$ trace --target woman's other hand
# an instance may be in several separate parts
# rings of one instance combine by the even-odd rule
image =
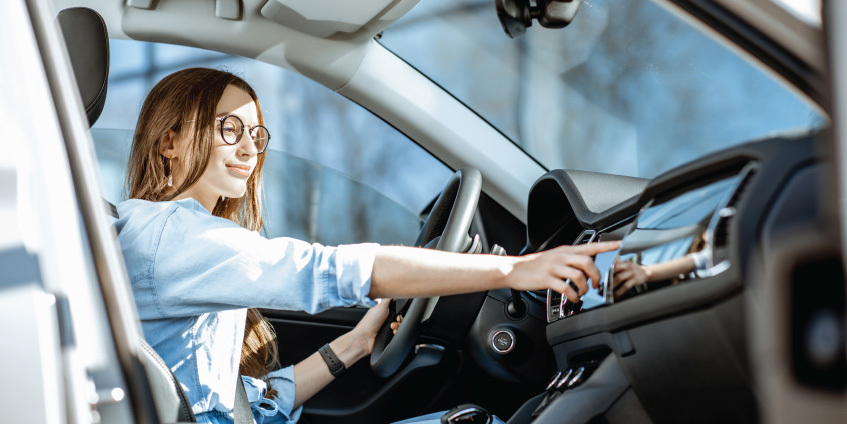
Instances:
[[[364,354],[367,355],[372,352],[375,337],[380,328],[388,316],[390,299],[377,299],[377,305],[369,309],[362,319],[351,332],[360,342],[364,348]]]
[[[388,315],[389,299],[377,299],[377,305],[369,309],[354,329],[329,343],[331,349],[347,368],[352,367],[357,361],[370,354],[373,348],[375,336]],[[328,384],[335,378],[330,372],[320,353],[317,352],[294,366],[294,374],[297,384],[294,403],[295,408],[303,403]]]
[[[400,325],[402,322],[403,316],[401,315],[397,315],[396,320],[395,322],[390,323],[390,327],[392,330],[393,334],[396,334],[399,329]]]

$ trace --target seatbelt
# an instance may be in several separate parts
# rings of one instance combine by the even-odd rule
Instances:
[[[235,396],[235,400],[233,410],[234,424],[255,424],[250,405],[247,399],[246,391],[240,373],[237,378]]]

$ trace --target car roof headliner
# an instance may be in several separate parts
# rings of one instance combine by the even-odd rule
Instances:
[[[322,0],[317,7],[304,0],[242,0],[239,20],[216,17],[216,3],[236,3],[240,0],[56,0],[52,0],[56,10],[77,6],[91,7],[103,15],[110,32],[110,37],[192,46],[260,60],[298,72],[334,90],[343,87],[355,74],[375,36],[414,7],[421,0],[357,0],[354,8],[346,5],[349,0]],[[710,19],[732,19],[741,22],[774,42],[818,76],[823,75],[826,66],[822,46],[823,35],[820,28],[806,23],[770,0],[715,0],[725,14]],[[262,16],[263,6],[283,4],[290,9],[303,8],[299,21],[280,23]],[[657,0],[661,4],[684,14],[683,9],[696,14],[706,3],[701,0]]]

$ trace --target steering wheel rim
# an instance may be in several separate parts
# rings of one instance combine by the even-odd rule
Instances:
[[[466,252],[472,241],[468,234],[478,202],[482,186],[482,176],[476,168],[466,167],[457,171],[448,182],[435,202],[414,245],[418,247],[430,246],[435,241],[435,249],[453,252]],[[383,378],[389,377],[399,370],[412,348],[420,332],[424,316],[431,302],[437,302],[437,298],[416,298],[411,301],[406,310],[395,311],[393,303],[388,318],[377,333],[370,359],[371,368],[376,375]],[[389,325],[398,313],[403,314],[403,322],[395,335]]]

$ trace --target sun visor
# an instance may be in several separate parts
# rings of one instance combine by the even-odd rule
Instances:
[[[394,1],[390,0],[370,0],[366,1],[332,0],[315,1],[311,0],[270,0],[261,8],[261,14],[266,18],[293,29],[318,37],[325,38],[337,33],[354,33],[358,31],[391,6]]]

